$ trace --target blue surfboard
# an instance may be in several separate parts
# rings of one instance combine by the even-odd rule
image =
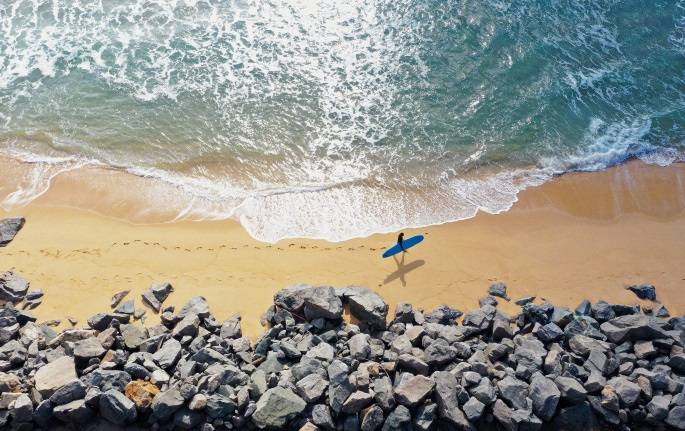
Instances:
[[[403,241],[403,246],[405,250],[410,248],[418,244],[423,241],[424,237],[423,235],[417,235]],[[399,244],[397,244],[390,248],[383,253],[382,258],[386,258],[402,252],[402,249]]]

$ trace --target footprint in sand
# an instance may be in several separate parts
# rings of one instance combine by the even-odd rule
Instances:
[[[296,246],[295,245],[294,243],[290,243],[289,245],[288,243],[288,247]]]
[[[283,251],[284,249],[280,247],[278,247],[277,250]]]
[[[127,246],[131,243],[129,242],[124,242],[123,245],[125,246]]]
[[[237,247],[231,247],[231,250],[237,250]]]
[[[187,248],[183,249],[187,252],[190,252],[191,250]]]
[[[349,250],[347,251],[353,251],[356,249],[351,247],[347,249]]]
[[[147,242],[143,242],[143,244],[147,246],[148,245],[150,244]]]
[[[376,248],[372,248],[368,249],[371,251],[376,251]]]
[[[220,245],[219,248],[225,248],[228,246],[226,245]]]
[[[298,247],[301,249],[306,249],[306,246],[302,246]]]
[[[212,252],[216,250],[213,248],[209,248],[206,250],[211,251],[212,251]]]
[[[182,248],[179,246],[175,246],[174,248],[175,250],[179,250]]]

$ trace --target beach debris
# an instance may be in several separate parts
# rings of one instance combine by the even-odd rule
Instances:
[[[3,427],[51,429],[65,423],[69,426],[105,426],[103,421],[122,427],[153,426],[162,429],[212,429],[229,425],[234,429],[433,429],[443,425],[457,429],[478,429],[486,426],[507,429],[628,429],[678,427],[685,425],[685,352],[685,317],[669,318],[666,309],[585,301],[574,314],[569,308],[545,302],[520,301],[520,312],[511,316],[498,309],[492,294],[480,299],[480,307],[464,314],[444,304],[425,314],[408,304],[397,304],[393,319],[386,322],[388,306],[379,295],[365,288],[338,288],[298,285],[279,291],[264,318],[268,329],[253,342],[242,334],[239,314],[220,322],[214,318],[204,297],[192,297],[177,313],[172,306],[162,309],[161,324],[149,327],[130,323],[133,301],[120,302],[112,313],[99,313],[88,319],[88,329],[69,328],[58,333],[8,302],[0,310],[0,421]],[[347,323],[341,317],[345,302],[359,324]]]
[[[533,302],[536,298],[535,296],[525,296],[520,298],[515,301],[515,304],[521,306],[525,305],[525,304]]]
[[[510,301],[510,299],[507,294],[507,287],[504,283],[500,282],[498,282],[491,285],[488,290],[489,295],[500,297],[508,301]]]
[[[13,218],[4,219],[0,220],[0,247],[4,247],[8,245],[15,237],[25,224],[25,218],[21,217]]]
[[[159,313],[163,303],[173,291],[173,286],[169,283],[163,283],[159,284],[153,284],[152,286],[142,293],[143,302],[150,306],[156,313]]]
[[[657,299],[655,286],[648,284],[643,284],[641,285],[635,285],[627,286],[626,289],[632,291],[639,298],[645,300],[656,301]]]
[[[117,293],[112,296],[110,304],[110,308],[114,308],[118,306],[121,301],[130,293],[130,290],[125,290]]]

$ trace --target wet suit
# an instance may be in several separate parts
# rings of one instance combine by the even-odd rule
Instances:
[[[397,242],[403,252],[407,252],[406,251],[404,248],[403,243],[404,233],[402,232],[398,235]]]

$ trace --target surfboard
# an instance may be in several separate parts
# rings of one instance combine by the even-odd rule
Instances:
[[[403,245],[405,250],[410,248],[418,244],[423,241],[424,237],[423,235],[417,235],[403,241]],[[387,250],[383,253],[382,257],[385,258],[392,256],[403,251],[399,244],[397,244]]]

